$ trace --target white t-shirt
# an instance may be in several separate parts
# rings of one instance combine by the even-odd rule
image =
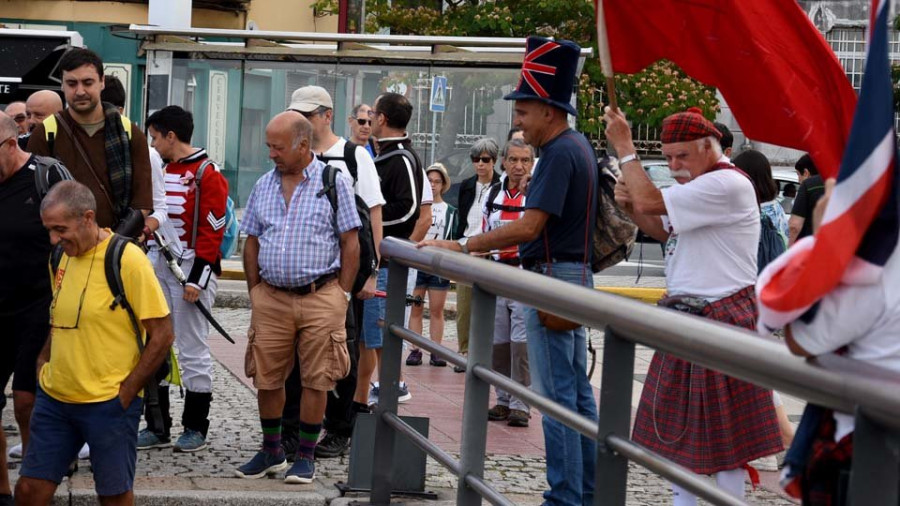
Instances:
[[[757,277],[757,257],[760,232],[760,217],[753,184],[736,170],[721,169],[702,175],[683,185],[675,185],[661,190],[668,215],[662,217],[663,227],[671,233],[666,245],[666,278],[667,290],[670,295],[694,295],[713,301],[730,295],[747,286],[755,284]]]
[[[435,239],[440,240],[448,239],[452,233],[451,226],[448,213],[449,206],[446,202],[432,203],[432,223],[425,237],[426,241]]]
[[[464,232],[464,237],[471,237],[482,233],[484,203],[489,193],[492,181],[482,184],[476,180],[475,187],[475,197],[466,217],[467,221],[467,226]]]
[[[354,186],[355,192],[366,204],[370,208],[386,204],[382,194],[379,180],[374,161],[364,147],[358,145],[355,151],[357,165],[357,180]],[[327,158],[343,158],[346,139],[340,138],[337,142],[321,155]],[[326,162],[342,171],[347,178],[352,178],[344,161],[335,159]]]
[[[863,285],[841,285],[821,299],[816,313],[810,324],[798,320],[792,323],[791,328],[794,339],[804,350],[815,355],[827,354],[847,345],[848,357],[900,373],[900,282],[900,258],[895,254],[888,262],[878,283]],[[854,420],[852,415],[835,413],[837,441],[853,430]]]

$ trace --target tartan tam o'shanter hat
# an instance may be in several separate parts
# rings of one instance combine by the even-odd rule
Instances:
[[[722,134],[719,130],[715,128],[714,124],[702,115],[702,111],[699,108],[693,107],[684,112],[676,113],[669,116],[664,119],[662,124],[661,143],[666,144],[692,141],[711,136],[721,139]]]
[[[570,102],[575,83],[575,75],[581,51],[581,47],[570,41],[564,40],[554,41],[546,38],[531,36],[526,40],[526,52],[521,69],[520,80],[515,91],[504,96],[504,100],[538,100],[561,109],[574,116],[577,112]]]

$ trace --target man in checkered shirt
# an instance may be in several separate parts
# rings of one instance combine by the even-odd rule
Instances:
[[[263,434],[263,448],[247,463],[234,472],[240,478],[259,478],[282,471],[288,466],[281,444],[281,419],[285,398],[284,383],[294,363],[293,353],[297,352],[303,388],[301,401],[299,443],[294,463],[284,478],[285,483],[311,483],[315,476],[314,453],[326,407],[327,393],[349,372],[350,360],[346,346],[345,316],[359,261],[357,230],[361,225],[355,204],[352,182],[341,173],[336,174],[337,210],[333,209],[324,188],[323,173],[325,166],[311,151],[312,126],[306,117],[309,113],[288,111],[273,117],[266,130],[266,143],[275,167],[256,182],[247,203],[241,225],[247,236],[243,259],[251,301],[251,316],[244,370],[258,391],[258,404]]]
[[[622,112],[606,108],[607,138],[618,154],[622,176],[616,186],[616,200],[644,232],[665,244],[667,294],[659,305],[747,328],[755,328],[757,316],[754,287],[757,275],[757,255],[760,233],[760,217],[753,184],[747,175],[722,158],[721,132],[695,108],[664,119],[661,137],[663,151],[674,178],[680,183],[659,191],[644,172],[632,141],[630,128]],[[651,363],[636,416],[633,441],[699,474],[715,475],[718,486],[733,495],[743,498],[745,469],[754,472],[747,463],[783,449],[770,391],[657,351]],[[673,483],[674,506],[696,505],[696,496]]]

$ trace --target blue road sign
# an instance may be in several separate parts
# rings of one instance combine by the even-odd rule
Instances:
[[[432,80],[431,97],[429,109],[433,112],[443,112],[446,110],[447,96],[447,78],[444,76],[434,76]]]

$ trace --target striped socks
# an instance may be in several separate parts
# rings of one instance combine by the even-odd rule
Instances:
[[[299,424],[299,442],[296,454],[296,459],[306,459],[312,461],[314,460],[314,454],[316,445],[322,428],[322,424],[310,424],[306,423],[301,420]]]
[[[261,422],[263,435],[263,444],[262,451],[274,455],[278,455],[282,452],[281,445],[281,425],[282,419],[280,418],[267,419],[261,418]]]

